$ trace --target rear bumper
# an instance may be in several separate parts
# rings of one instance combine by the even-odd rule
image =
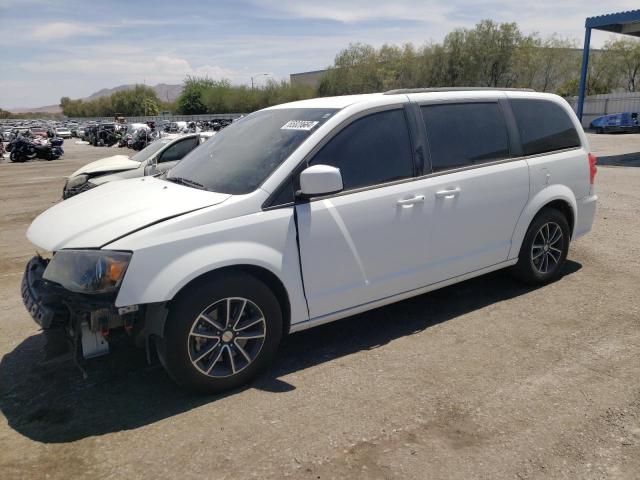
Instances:
[[[577,201],[576,222],[573,235],[573,239],[576,239],[588,233],[592,228],[595,216],[597,200],[598,199],[597,195],[593,194]]]

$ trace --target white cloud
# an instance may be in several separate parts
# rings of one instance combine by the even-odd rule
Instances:
[[[33,38],[34,37],[41,40],[50,40],[59,39],[77,36],[95,36],[104,35],[105,31],[101,27],[94,25],[66,22],[52,22],[37,26],[32,31]]]
[[[403,0],[375,2],[368,0],[351,0],[347,2],[343,0],[331,0],[319,2],[304,2],[296,0],[253,0],[252,3],[287,16],[311,19],[321,19],[349,23],[377,20],[404,20],[438,22],[447,19],[447,14],[451,12],[450,3],[434,0],[423,1],[409,0]]]
[[[114,77],[123,79],[122,82],[136,82],[141,83],[145,78],[148,82],[182,81],[186,75],[205,76],[216,79],[227,78],[234,79],[237,75],[237,71],[213,65],[207,65],[193,66],[184,58],[162,55],[150,58],[128,57],[104,57],[70,58],[63,62],[55,61],[34,61],[21,63],[20,67],[27,71],[42,74],[62,73],[72,71],[76,76],[93,77]]]

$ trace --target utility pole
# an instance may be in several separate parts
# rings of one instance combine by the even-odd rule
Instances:
[[[251,76],[251,89],[254,90],[254,78],[261,76],[267,76],[270,74],[266,73],[261,73]]]

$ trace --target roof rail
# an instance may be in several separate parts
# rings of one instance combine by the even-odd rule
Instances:
[[[488,87],[435,87],[433,88],[416,88],[398,89],[387,91],[382,94],[386,95],[420,93],[444,92],[461,91],[517,91],[532,92],[536,90],[528,88],[510,88]]]

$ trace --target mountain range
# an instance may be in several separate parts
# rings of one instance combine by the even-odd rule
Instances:
[[[161,83],[151,87],[161,101],[170,102],[174,101],[179,96],[182,91],[182,85],[173,85]],[[89,101],[97,99],[101,97],[109,96],[116,92],[133,89],[136,84],[127,84],[109,88],[104,88],[80,100]],[[38,112],[49,113],[61,113],[61,109],[59,105],[50,105],[46,106],[29,108],[16,108],[10,109],[14,113]]]

